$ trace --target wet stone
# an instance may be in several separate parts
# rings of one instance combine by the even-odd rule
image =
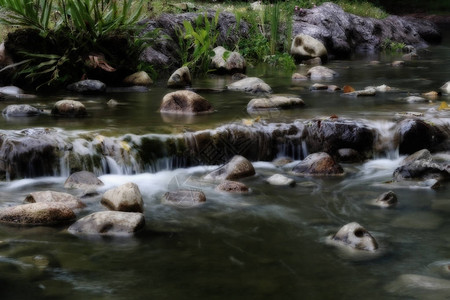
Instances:
[[[233,181],[225,181],[217,186],[216,189],[216,190],[224,192],[233,193],[247,193],[249,192],[249,188],[244,184],[239,182]]]
[[[101,186],[105,185],[104,184],[94,173],[86,171],[79,171],[81,172],[76,172],[70,175],[66,180],[64,184],[64,187],[70,189],[94,190]]]
[[[388,191],[380,195],[375,201],[375,205],[377,205],[384,208],[390,208],[396,206],[398,201],[397,198],[396,194],[392,191]]]
[[[343,245],[359,250],[370,251],[374,251],[378,249],[378,244],[371,234],[363,227],[359,223],[353,222],[342,226],[337,233],[333,235],[331,239]]]
[[[116,188],[106,191],[101,199],[101,203],[105,206],[111,210],[117,211],[132,212],[138,212],[142,213],[144,210],[143,206],[144,206],[143,200],[138,186],[134,183],[130,182],[122,185]]]
[[[44,202],[53,203],[61,203],[65,205],[71,209],[80,209],[85,207],[86,205],[82,202],[76,197],[70,194],[66,193],[51,191],[40,191],[36,192],[32,192],[23,200],[27,203],[46,203]]]
[[[266,179],[266,181],[270,184],[276,186],[295,186],[295,180],[291,178],[285,176],[281,174],[275,174]]]
[[[12,207],[8,207],[0,210],[0,223],[4,223],[14,225],[57,225],[66,223],[74,220],[76,217],[73,211],[65,205],[61,203],[52,203],[42,202],[40,203],[35,203],[20,205]]]
[[[183,208],[188,208],[196,206],[205,202],[206,201],[206,197],[203,191],[182,189],[180,190],[168,192],[164,194],[162,200],[162,204],[166,204]]]

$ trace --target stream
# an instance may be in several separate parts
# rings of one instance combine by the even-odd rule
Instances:
[[[106,160],[107,167],[95,171],[105,185],[98,190],[99,195],[85,200],[87,207],[77,214],[78,218],[105,209],[100,203],[101,193],[127,182],[136,182],[143,196],[146,222],[146,228],[132,237],[107,238],[70,235],[64,227],[19,227],[0,225],[0,299],[328,299],[450,299],[449,280],[438,288],[424,287],[406,280],[405,273],[450,280],[450,191],[447,184],[436,190],[420,184],[389,185],[394,171],[404,157],[394,147],[364,162],[343,164],[346,175],[333,177],[302,177],[289,175],[289,171],[302,157],[283,167],[277,167],[269,161],[254,161],[256,175],[242,180],[252,191],[247,194],[229,194],[217,192],[214,185],[201,179],[217,165],[186,166],[160,160],[158,166],[141,170],[121,165],[112,159]],[[407,104],[405,97],[438,89],[450,79],[450,43],[446,35],[443,44],[420,51],[421,59],[406,62],[403,67],[392,67],[390,63],[401,58],[401,54],[356,55],[350,60],[332,60],[325,66],[339,72],[338,78],[320,83],[352,86],[357,90],[384,84],[399,90],[363,98],[343,97],[340,92],[310,91],[313,81],[291,81],[291,73],[266,65],[247,68],[247,75],[260,77],[273,88],[275,94],[292,94],[301,97],[307,105],[303,108],[259,115],[261,124],[293,122],[331,115],[363,121],[387,137],[391,137],[396,113],[418,112],[446,123],[450,123],[450,111],[438,111],[441,100],[450,103],[450,95],[442,95],[438,100]],[[111,92],[95,96],[81,96],[62,91],[38,94],[37,99],[7,99],[0,102],[0,110],[11,104],[31,104],[47,112],[57,100],[67,97],[84,102],[89,115],[84,118],[56,118],[48,114],[30,118],[0,118],[1,134],[34,128],[52,128],[71,141],[87,138],[153,135],[162,138],[209,129],[258,117],[247,113],[246,105],[255,95],[225,90],[225,86],[231,82],[231,77],[212,76],[194,82],[192,88],[212,103],[216,110],[215,114],[190,117],[167,117],[158,112],[162,97],[170,91],[162,80],[155,83],[148,92]],[[21,204],[30,192],[50,190],[78,195],[76,190],[66,190],[63,186],[71,167],[62,163],[52,176],[19,178],[0,182],[0,208]],[[348,222],[358,222],[374,236],[382,250],[382,255],[371,257],[354,255],[325,243],[327,238]],[[202,189],[208,199],[204,205],[186,209],[160,204],[163,193],[180,188]],[[400,202],[393,210],[370,206],[370,201],[389,190],[395,191]],[[271,186],[264,180],[275,173],[286,174],[297,182],[294,187]],[[107,106],[108,99],[118,100],[118,106]],[[286,149],[279,148],[278,158],[286,155]],[[300,67],[298,72],[306,72],[308,67]]]

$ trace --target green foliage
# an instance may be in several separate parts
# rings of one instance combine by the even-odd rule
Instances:
[[[209,70],[211,57],[214,56],[214,50],[219,33],[217,27],[219,15],[219,11],[218,10],[210,22],[207,13],[198,17],[195,21],[195,28],[190,22],[186,20],[183,23],[184,31],[180,29],[178,32],[178,37],[180,48],[180,55],[183,65],[187,66],[194,75],[205,75]]]
[[[40,45],[35,49],[32,44],[16,51],[15,56],[21,58],[23,63],[19,65],[17,74],[30,81],[34,86],[51,85],[58,85],[70,80],[78,80],[86,67],[85,63],[86,57],[92,53],[99,53],[104,55],[107,62],[119,67],[122,62],[114,52],[118,51],[110,46],[116,38],[121,41],[131,58],[135,58],[148,40],[146,36],[141,39],[136,36],[137,24],[142,18],[147,0],[140,0],[136,1],[128,0],[117,1],[109,0],[0,0],[0,23],[6,25],[29,30],[28,35],[38,34],[42,39]]]
[[[381,49],[385,51],[400,52],[407,46],[403,43],[393,41],[389,39],[385,39],[382,43],[381,45]]]
[[[292,56],[290,54],[286,53],[276,53],[278,54],[266,56],[264,60],[264,62],[265,62],[273,66],[275,66],[283,69],[287,71],[291,71],[296,69],[296,65],[294,60]]]

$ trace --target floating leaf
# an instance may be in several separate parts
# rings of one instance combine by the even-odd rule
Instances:
[[[442,102],[441,103],[438,109],[439,110],[449,110],[450,108],[446,102],[444,101]]]
[[[346,93],[354,92],[356,90],[352,87],[347,85],[343,87],[343,92]]]

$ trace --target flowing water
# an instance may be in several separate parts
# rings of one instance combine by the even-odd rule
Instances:
[[[216,166],[181,168],[163,164],[152,172],[129,173],[114,161],[109,161],[109,173],[98,174],[105,185],[98,194],[129,181],[137,183],[145,201],[146,228],[134,237],[110,238],[79,237],[68,234],[65,227],[15,227],[0,225],[0,299],[300,299],[450,299],[449,287],[436,290],[416,288],[397,279],[403,274],[414,274],[449,279],[450,249],[450,193],[448,187],[434,190],[418,183],[405,186],[392,186],[386,183],[402,159],[394,148],[374,159],[358,164],[343,164],[347,175],[340,177],[293,177],[297,183],[295,187],[269,186],[264,180],[272,174],[288,172],[295,162],[282,168],[276,167],[271,162],[254,162],[256,176],[241,180],[252,189],[248,195],[220,194],[211,183],[202,181],[202,177]],[[400,89],[394,93],[379,93],[374,98],[348,98],[336,93],[310,91],[311,81],[292,82],[288,73],[265,65],[248,69],[248,75],[261,77],[278,93],[298,95],[306,102],[305,108],[262,115],[262,122],[291,122],[336,114],[351,119],[362,119],[386,136],[390,136],[395,113],[413,111],[448,122],[450,111],[437,111],[441,100],[450,102],[450,96],[443,95],[437,102],[407,103],[402,99],[409,95],[436,90],[450,79],[450,43],[446,39],[443,44],[423,52],[420,60],[407,62],[404,67],[394,68],[388,64],[399,57],[390,55],[354,57],[351,61],[331,61],[327,66],[341,74],[329,84],[350,85],[357,89],[384,84]],[[161,116],[157,111],[163,95],[169,92],[162,82],[156,83],[148,93],[110,93],[100,96],[78,97],[86,106],[90,116],[80,119],[53,118],[49,115],[16,119],[0,118],[0,127],[5,132],[37,127],[56,128],[64,135],[77,137],[100,134],[114,138],[127,134],[164,136],[218,127],[223,124],[256,117],[248,115],[244,108],[253,95],[222,90],[231,78],[221,77],[195,81],[193,88],[210,101],[218,111],[213,115],[185,118]],[[354,221],[360,223],[379,241],[381,255],[370,257],[351,254],[326,244],[326,239],[343,225]],[[41,190],[49,190],[78,193],[62,188],[69,170],[58,170],[53,177],[29,178],[0,182],[0,207],[21,204],[28,193]],[[161,204],[161,196],[166,192],[181,187],[200,189],[206,193],[207,203],[194,208],[184,209]],[[39,95],[37,99],[6,100],[0,103],[0,109],[11,103],[30,103],[48,111],[54,102],[69,95],[59,91],[46,95]],[[394,189],[400,202],[395,209],[380,209],[368,203],[389,189]],[[103,209],[98,196],[86,200],[87,208],[78,213],[80,217]],[[112,108],[105,103],[113,97],[120,104]],[[380,64],[372,65],[371,60],[380,60]]]

